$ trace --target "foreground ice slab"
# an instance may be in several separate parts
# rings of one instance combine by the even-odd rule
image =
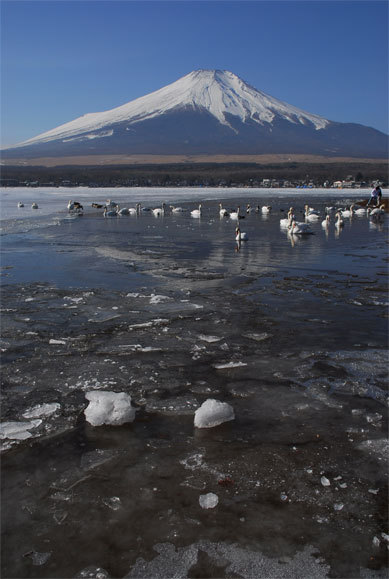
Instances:
[[[214,399],[207,399],[195,413],[194,424],[196,428],[209,428],[217,426],[227,421],[232,421],[235,417],[233,408],[229,404],[218,401]]]
[[[125,423],[132,422],[135,418],[135,409],[131,405],[131,396],[123,392],[119,393],[104,391],[91,391],[84,394],[89,402],[88,406],[84,411],[86,419],[92,426],[99,426],[104,424],[109,425],[121,425]]]

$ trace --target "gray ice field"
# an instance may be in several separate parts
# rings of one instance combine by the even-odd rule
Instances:
[[[251,578],[386,578],[389,533],[387,525],[387,373],[388,367],[387,216],[372,220],[364,214],[345,218],[343,227],[334,227],[334,213],[368,196],[368,192],[228,189],[166,190],[2,190],[1,326],[2,372],[1,434],[2,450],[2,577],[7,578]],[[123,207],[159,207],[166,202],[165,215],[156,217],[150,210],[133,216],[107,218],[90,204],[112,198]],[[321,213],[317,221],[310,223],[311,234],[293,235],[279,225],[291,206],[301,222],[305,202]],[[236,221],[219,215],[219,203],[230,212],[241,207],[240,230],[248,234],[249,241],[235,242]],[[84,203],[84,216],[69,215],[66,207],[70,197]],[[328,228],[322,226],[327,207],[334,207]],[[201,218],[190,216],[202,202]],[[260,212],[245,213],[247,203]],[[272,207],[269,214],[261,213],[266,204]],[[185,211],[172,212],[170,204]]]

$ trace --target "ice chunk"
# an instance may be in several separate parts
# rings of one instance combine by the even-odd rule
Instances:
[[[325,476],[322,476],[321,479],[321,484],[326,487],[329,486],[330,486],[331,483],[330,482]]]
[[[89,566],[81,571],[76,575],[74,576],[78,579],[105,579],[109,578],[109,575],[107,571],[101,567]]]
[[[212,399],[207,399],[195,413],[194,424],[196,428],[209,428],[217,426],[224,422],[233,420],[235,418],[234,411],[231,405]]]
[[[43,421],[39,419],[38,419],[27,422],[22,422],[12,421],[0,423],[0,439],[4,439],[6,438],[16,440],[24,440],[32,437],[33,436],[29,431],[30,429],[38,427]]]
[[[264,333],[257,334],[259,333],[251,333],[243,334],[243,337],[245,337],[253,340],[259,342],[263,341],[271,337],[272,337],[272,335],[268,333],[264,332]]]
[[[167,296],[161,295],[152,294],[149,303],[152,304],[157,304],[162,303],[166,301],[170,301],[171,299],[171,298]]]
[[[85,394],[89,404],[84,412],[87,421],[94,426],[99,426],[104,424],[111,425],[121,425],[128,422],[132,422],[135,417],[135,409],[131,405],[131,396],[123,392],[119,393],[104,391],[90,391]]]
[[[217,336],[207,335],[201,334],[200,336],[199,334],[199,339],[206,342],[211,343],[220,341],[222,338]]]
[[[65,300],[67,300],[75,303],[79,303],[83,301],[83,298],[81,297],[76,297],[66,296],[62,298]]]
[[[207,493],[209,494],[200,495],[199,499],[199,503],[202,508],[205,509],[215,508],[219,500],[217,495],[213,493]]]
[[[239,362],[241,361],[234,362],[230,361],[232,362],[224,363],[213,364],[213,367],[217,369],[226,369],[238,367],[247,366],[247,363]]]
[[[111,497],[103,499],[103,503],[111,509],[116,511],[117,510],[121,508],[121,501],[119,497]]]
[[[59,403],[47,403],[45,404],[39,404],[35,406],[24,412],[22,416],[25,418],[38,418],[44,416],[49,416],[61,408]]]
[[[49,342],[50,345],[66,345],[66,342],[63,340],[54,339],[50,339]]]

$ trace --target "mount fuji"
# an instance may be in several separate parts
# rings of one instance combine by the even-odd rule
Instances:
[[[334,122],[317,115],[306,112],[255,89],[231,72],[218,70],[197,70],[156,91],[105,112],[90,113],[2,151],[2,159],[107,155],[237,155],[298,154],[319,155],[329,157],[386,158],[388,153],[388,136],[378,130],[358,124]]]

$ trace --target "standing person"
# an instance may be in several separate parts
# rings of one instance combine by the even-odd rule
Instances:
[[[372,205],[377,206],[378,198],[378,189],[381,191],[377,184],[371,192],[370,198],[367,204],[367,208],[368,207],[372,204]]]
[[[382,201],[382,191],[379,185],[376,186],[377,192],[377,206],[380,206]]]

